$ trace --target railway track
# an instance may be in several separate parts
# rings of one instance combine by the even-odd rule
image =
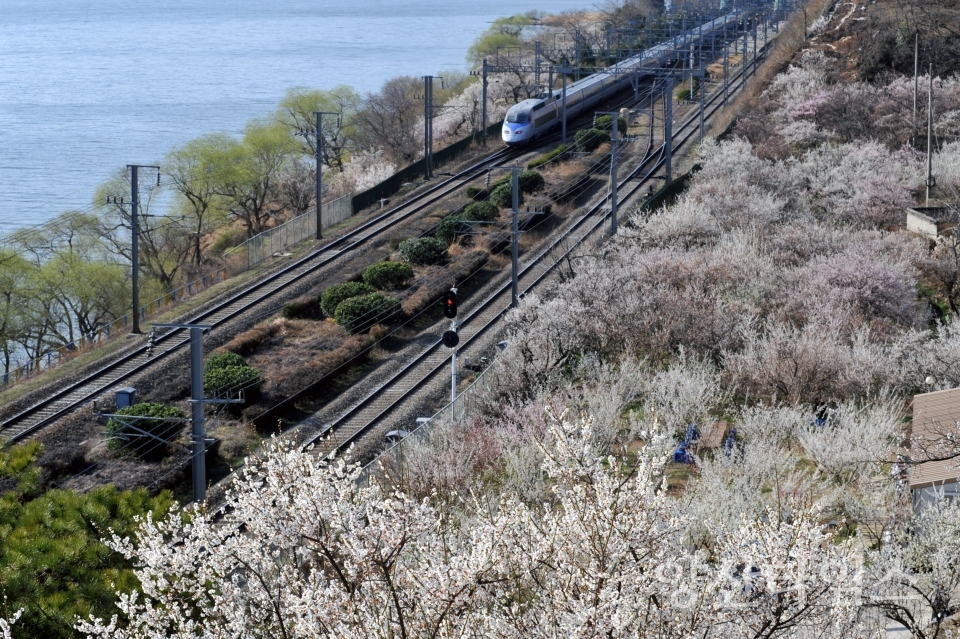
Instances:
[[[501,149],[427,191],[361,225],[343,236],[237,293],[214,307],[192,317],[184,323],[208,324],[215,329],[256,307],[301,278],[330,265],[354,249],[400,224],[456,190],[488,169],[508,163],[523,152],[511,149]],[[188,346],[189,340],[180,329],[157,335],[152,349],[146,344],[108,362],[94,372],[58,391],[0,424],[0,437],[8,444],[22,440],[93,399],[120,382],[146,370],[163,359]]]
[[[448,372],[451,353],[438,339],[423,350],[354,406],[321,428],[319,433],[305,442],[305,446],[313,445],[319,456],[339,454],[358,442],[408,399]],[[601,234],[609,215],[598,215],[606,206],[609,195],[595,204],[565,229],[520,270],[519,279],[521,294],[529,292],[547,278],[568,254],[591,237]],[[512,283],[508,277],[495,291],[462,318],[458,331],[460,338],[459,351],[476,343],[495,326],[509,309],[512,298]],[[650,142],[641,161],[618,182],[618,203],[626,202],[637,195],[645,184],[662,168],[666,161],[665,144],[652,150]],[[679,149],[699,132],[699,110],[695,110],[677,129],[672,140],[674,149]],[[717,90],[705,103],[705,122],[723,106],[723,93]],[[733,93],[745,86],[749,67],[743,67],[733,76],[728,92]]]
[[[215,329],[252,310],[300,279],[334,263],[341,257],[413,216],[493,167],[503,166],[528,150],[501,149],[425,192],[363,224],[354,230],[230,297],[213,308],[197,314],[184,323],[208,324]],[[0,424],[0,437],[8,444],[25,439],[125,380],[145,371],[167,357],[188,347],[189,340],[180,329],[157,335],[153,349],[145,344],[107,363],[94,372],[60,390]],[[358,439],[380,418],[403,398],[422,387],[443,367],[449,356],[435,344],[408,364],[396,375],[334,423],[323,429],[324,435],[336,430],[339,449]],[[509,293],[509,283],[465,318],[461,330],[462,348],[473,342],[500,318],[506,309],[501,303],[505,289]],[[650,154],[622,181],[624,185],[633,180],[656,158],[650,173],[627,190],[623,201],[632,196],[663,162],[662,152]],[[522,270],[521,280],[525,291],[537,284],[553,267],[542,274],[535,275],[552,246]],[[602,202],[592,208],[556,242],[570,242],[574,232],[599,210]],[[694,117],[689,119],[673,137],[692,136]],[[559,138],[558,133],[544,137],[538,144],[547,144]],[[414,380],[406,390],[396,384],[402,379]],[[585,235],[574,240],[574,247],[594,231],[594,224]],[[742,70],[731,80],[731,86],[742,81]],[[719,99],[718,94],[711,97],[711,107]]]

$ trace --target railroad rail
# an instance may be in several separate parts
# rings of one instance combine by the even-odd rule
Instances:
[[[482,174],[488,169],[505,164],[520,155],[520,151],[502,148],[435,186],[367,222],[239,292],[213,307],[190,318],[187,322],[209,324],[215,329],[249,311],[302,278],[330,265],[354,249],[400,224]],[[153,347],[145,344],[110,361],[83,378],[59,390],[0,424],[0,436],[9,444],[22,440],[93,399],[118,383],[144,371],[174,353],[187,347],[189,342],[180,329],[157,335]]]
[[[438,338],[354,406],[321,428],[319,432],[303,444],[311,446],[322,456],[341,454],[349,447],[356,444],[410,397],[418,393],[440,376],[448,373],[450,354]],[[607,206],[609,195],[595,204],[520,269],[519,278],[521,295],[526,294],[544,281],[571,252],[591,237],[601,234],[609,215],[596,215]],[[475,343],[496,325],[509,310],[512,297],[512,282],[508,278],[488,297],[463,317],[458,332],[461,339],[458,349],[463,349]],[[618,204],[636,196],[664,165],[666,160],[665,143],[654,150],[650,141],[641,161],[618,182]],[[672,138],[673,148],[678,150],[699,132],[699,112],[698,108],[677,128]],[[717,91],[705,101],[705,121],[723,106],[723,92]],[[750,68],[744,65],[731,79],[728,91],[734,93],[745,85]],[[557,259],[549,259],[562,248],[562,253]],[[760,50],[765,53],[769,42]]]
[[[230,297],[212,308],[197,314],[185,321],[210,325],[215,329],[252,310],[292,284],[332,264],[356,248],[407,220],[491,168],[503,166],[528,151],[506,148],[493,153],[435,186],[369,221]],[[58,391],[0,424],[0,437],[8,444],[23,440],[95,398],[124,380],[143,372],[167,357],[186,348],[190,342],[181,329],[157,335],[153,348],[146,344],[105,364],[94,372]],[[449,355],[437,356],[439,341],[401,369],[399,373],[335,422],[324,429],[323,434],[338,431],[338,448],[348,445],[363,435],[377,419],[357,427],[345,427],[352,418],[372,410],[376,419],[409,394],[421,388],[443,367]],[[466,317],[461,332],[464,347],[473,342],[500,318],[506,309],[490,311],[509,289],[509,282]],[[522,271],[521,279],[534,281],[523,286],[528,291],[554,268],[538,275],[531,275],[544,263],[544,256],[561,242],[570,242],[573,232],[582,228],[601,206],[602,202],[593,207],[574,225]],[[621,182],[625,185],[633,179],[634,184],[622,199],[632,197],[663,163],[663,147],[658,153],[647,153],[643,161]],[[381,405],[374,398],[388,386],[407,376],[419,378],[386,408],[369,408]],[[698,115],[687,120],[673,136],[682,145],[692,134]],[[731,79],[730,88],[735,91],[744,81],[745,66]],[[538,140],[538,147],[560,139],[558,132]],[[719,91],[709,98],[709,107],[715,111],[720,95]],[[652,161],[655,165],[639,182],[635,179]],[[602,222],[598,222],[573,244],[582,242]],[[480,321],[482,317],[487,318],[476,329],[466,326]]]

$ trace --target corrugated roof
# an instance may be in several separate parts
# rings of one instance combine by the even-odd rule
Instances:
[[[914,396],[913,407],[913,437],[922,444],[933,445],[947,432],[957,433],[957,426],[960,421],[960,389],[948,389]],[[957,482],[960,477],[960,458],[950,460],[925,462],[911,468],[910,477],[910,487],[914,489]],[[913,447],[915,461],[922,455],[915,443]]]

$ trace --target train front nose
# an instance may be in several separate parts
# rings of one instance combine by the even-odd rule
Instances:
[[[516,144],[524,142],[528,139],[528,129],[530,125],[526,124],[513,124],[507,123],[503,125],[502,134],[502,139],[507,144]]]

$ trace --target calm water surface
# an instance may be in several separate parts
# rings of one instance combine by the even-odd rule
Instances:
[[[89,207],[95,186],[127,163],[154,164],[171,148],[204,133],[220,130],[238,134],[249,119],[269,115],[289,87],[327,88],[348,83],[362,93],[377,90],[386,79],[399,75],[424,75],[454,68],[463,70],[466,49],[494,18],[534,9],[552,12],[589,6],[584,0],[352,0],[191,0],[159,0],[132,3],[115,0],[0,0],[0,232],[43,222],[63,211]]]

